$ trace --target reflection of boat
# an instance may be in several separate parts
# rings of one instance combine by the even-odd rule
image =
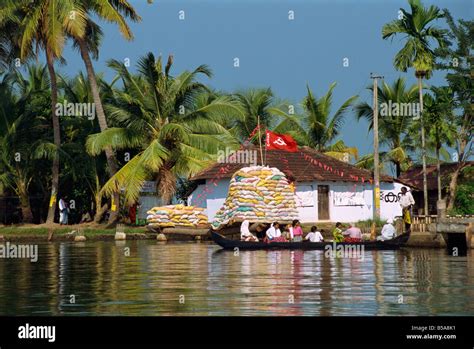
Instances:
[[[270,249],[291,249],[314,250],[324,250],[328,246],[334,247],[334,242],[322,242],[318,243],[308,242],[272,242],[268,243],[264,242],[248,242],[237,240],[233,240],[229,239],[217,232],[211,230],[211,236],[214,242],[225,249],[251,250]],[[405,245],[409,238],[410,234],[408,233],[404,233],[391,240],[381,241],[367,241],[355,243],[336,243],[335,247],[344,246],[355,248],[353,247],[363,246],[364,250],[395,250]]]

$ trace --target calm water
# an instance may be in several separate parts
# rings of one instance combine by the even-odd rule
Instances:
[[[412,249],[396,251],[365,252],[363,261],[355,259],[325,259],[323,251],[241,251],[239,256],[223,251],[211,243],[161,243],[153,241],[53,243],[39,244],[39,261],[33,264],[28,260],[0,260],[0,315],[405,315],[474,315],[474,252],[470,251],[467,257],[450,257],[442,250]],[[75,295],[75,304],[70,303],[71,295]],[[403,296],[403,304],[398,303]]]

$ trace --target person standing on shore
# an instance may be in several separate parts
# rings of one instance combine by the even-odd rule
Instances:
[[[414,199],[411,193],[407,191],[407,187],[401,187],[400,205],[402,209],[402,214],[405,227],[405,232],[411,232],[412,216],[411,212],[412,208],[412,207],[415,203]],[[425,216],[429,213],[425,212]]]
[[[61,197],[58,204],[59,208],[59,221],[60,225],[67,225],[68,223],[68,210],[66,202],[64,197]]]

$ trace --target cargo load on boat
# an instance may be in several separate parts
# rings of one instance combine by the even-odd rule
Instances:
[[[296,206],[294,187],[288,180],[283,172],[274,167],[259,166],[243,167],[234,174],[230,181],[228,195],[223,205],[216,214],[211,224],[212,228],[217,230],[227,225],[248,220],[253,223],[258,222],[267,223],[275,221],[288,222],[298,218],[298,212]]]

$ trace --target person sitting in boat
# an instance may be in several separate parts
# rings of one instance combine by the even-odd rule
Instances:
[[[337,222],[335,227],[332,233],[334,242],[343,242],[344,240],[344,236],[342,233],[342,224],[339,222]]]
[[[283,237],[282,237],[280,229],[280,225],[278,222],[274,222],[266,232],[266,238],[267,242],[280,242],[285,241],[287,240]]]
[[[268,225],[269,224],[258,224],[255,229],[256,231],[256,235],[259,240],[260,241],[264,241],[266,237],[266,232]]]
[[[396,230],[394,226],[393,225],[393,219],[388,219],[386,223],[383,227],[381,233],[381,235],[377,237],[377,240],[380,241],[390,240],[394,238],[396,235]]]
[[[299,220],[293,220],[291,227],[292,229],[292,234],[291,238],[293,242],[299,242],[303,241],[303,231]]]
[[[303,238],[307,241],[308,240],[311,242],[320,242],[324,241],[324,239],[321,233],[317,230],[317,226],[312,226],[311,228],[311,232],[307,234],[305,238]]]
[[[342,233],[344,236],[344,242],[350,242],[348,243],[358,242],[362,241],[362,233],[360,229],[356,227],[353,223],[349,223],[349,227],[346,231]]]
[[[293,238],[293,229],[292,224],[286,224],[284,227],[283,235],[287,240],[291,241]]]
[[[248,220],[244,220],[241,225],[240,231],[241,233],[241,240],[244,241],[250,241],[257,242],[259,241],[257,237],[252,234],[249,229],[250,222]]]

